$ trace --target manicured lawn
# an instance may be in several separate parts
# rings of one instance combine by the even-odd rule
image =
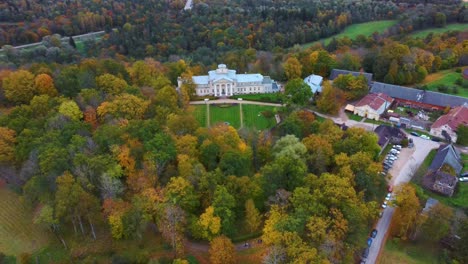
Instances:
[[[270,111],[275,112],[276,107],[268,106],[242,104],[242,108],[244,123],[244,127],[255,128],[261,130],[270,128],[276,125],[276,121],[274,116],[267,118],[263,116],[262,111]],[[239,104],[230,104],[225,107],[221,107],[213,104],[209,106],[210,118],[210,125],[213,125],[217,123],[226,123],[236,128],[240,128],[240,108]],[[201,126],[206,126],[206,105],[196,105],[193,112],[196,119],[197,119]]]
[[[18,255],[22,253],[31,253],[34,251],[44,247],[49,243],[50,238],[50,234],[47,230],[36,225],[32,222],[33,217],[29,209],[24,206],[21,202],[18,195],[5,188],[0,188],[0,252],[6,255]]]
[[[394,240],[388,240],[380,256],[378,264],[392,264],[396,263],[413,264],[421,264],[440,263],[438,254],[436,254],[442,250],[436,245],[432,244],[428,244],[408,242],[404,242],[393,239]]]
[[[464,97],[468,97],[468,89],[461,86],[455,83],[458,79],[462,79],[462,74],[455,72],[455,68],[450,70],[446,70],[434,73],[428,75],[425,79],[419,86],[423,85],[427,86],[428,90],[446,93]],[[440,85],[444,85],[448,87],[448,91],[439,91],[438,88]],[[458,93],[454,93],[453,87],[458,87]]]
[[[363,117],[356,115],[352,113],[346,112],[346,116],[347,115],[349,119],[356,121],[360,121],[364,118]]]
[[[461,24],[463,23],[456,23],[454,24],[450,24],[443,28],[434,28],[423,30],[417,31],[409,35],[412,37],[415,37],[424,38],[431,33],[438,34],[450,31],[468,31],[468,25],[467,23]]]
[[[236,95],[232,96],[229,98],[234,99],[241,98],[245,100],[254,101],[266,102],[277,103],[282,103],[282,94],[280,93],[266,93],[262,94],[256,94]]]
[[[327,38],[316,41],[302,45],[305,49],[317,43],[324,42],[327,46],[334,36],[336,38],[348,37],[351,39],[355,39],[359,35],[370,36],[375,32],[382,33],[388,28],[396,24],[397,20],[384,20],[380,21],[376,21],[357,24],[354,24],[347,27],[340,33]]]

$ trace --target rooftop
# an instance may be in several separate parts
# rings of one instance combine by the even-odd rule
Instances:
[[[380,108],[383,104],[387,103],[388,107],[393,102],[393,98],[382,93],[374,94],[375,93],[370,93],[361,99],[355,106],[356,107],[366,106],[367,105],[373,109],[376,110],[380,109]]]
[[[449,164],[455,170],[458,175],[463,168],[463,167],[460,156],[457,150],[450,144],[445,144],[440,146],[430,166],[429,167],[430,170],[435,171],[439,170],[444,164]]]
[[[198,85],[207,84],[211,81],[212,82],[216,82],[224,79],[231,82],[236,81],[239,83],[252,82],[256,82],[265,83],[265,77],[260,74],[236,74],[236,70],[229,70],[225,64],[218,65],[218,69],[209,71],[208,75],[194,76],[192,78],[193,82]]]
[[[459,125],[468,125],[468,104],[461,106],[459,106],[453,109],[447,114],[440,117],[436,120],[431,127],[432,128],[437,128],[441,127],[445,125],[449,126],[452,130],[456,130]]]
[[[379,137],[378,144],[382,147],[386,144],[389,139],[394,138],[402,139],[406,137],[405,133],[399,128],[386,125],[379,125],[374,131],[378,136]]]
[[[463,105],[468,102],[468,98],[450,95],[436,92],[419,90],[417,89],[411,88],[395,85],[378,82],[373,82],[370,92],[373,93],[383,93],[394,98],[407,100],[417,102],[443,107],[447,106],[454,107]]]

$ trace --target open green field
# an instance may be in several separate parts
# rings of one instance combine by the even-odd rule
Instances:
[[[464,97],[468,97],[468,88],[464,88],[460,85],[455,83],[458,79],[462,79],[462,74],[455,71],[455,69],[446,70],[437,72],[429,75],[425,79],[420,85],[424,85],[427,86],[428,90],[439,92],[444,92],[438,90],[439,85],[444,85],[448,87],[448,89],[446,93]],[[457,87],[459,93],[454,93],[453,87]],[[467,82],[465,79],[463,82]]]
[[[351,39],[355,39],[359,35],[370,36],[375,32],[382,33],[388,28],[392,26],[398,22],[395,20],[383,20],[381,21],[375,21],[351,25],[347,27],[340,33],[327,38],[316,41],[302,45],[305,48],[309,47],[317,43],[324,42],[327,46],[334,36],[336,38],[348,37]]]
[[[468,31],[468,24],[466,23],[456,23],[454,24],[449,24],[442,28],[434,28],[423,30],[417,31],[410,34],[409,36],[417,38],[424,38],[431,33],[437,34],[444,33],[450,31]]]
[[[32,216],[30,212],[20,201],[19,197],[14,193],[4,188],[0,188],[0,252],[6,255],[19,255],[23,253],[31,253],[41,248],[45,247],[48,243],[50,234],[44,229],[32,223]]]
[[[437,245],[406,242],[395,240],[388,240],[379,258],[379,264],[392,264],[396,263],[403,264],[423,264],[440,263],[437,253],[442,251],[437,246]]]
[[[255,128],[261,130],[267,129],[272,127],[277,124],[274,116],[266,118],[261,112],[268,111],[275,112],[275,107],[271,106],[255,105],[243,104],[242,109],[244,122],[244,126],[250,128]],[[239,129],[241,124],[240,117],[240,108],[239,104],[222,105],[227,107],[220,107],[220,105],[213,104],[209,106],[210,118],[210,125],[227,122],[227,123],[235,128]],[[196,119],[197,119],[201,126],[206,126],[206,115],[207,107],[204,105],[194,105],[194,110],[193,112]]]

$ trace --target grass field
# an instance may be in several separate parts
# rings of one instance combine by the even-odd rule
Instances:
[[[439,257],[436,253],[441,251],[436,245],[426,244],[420,244],[397,241],[398,240],[388,240],[380,256],[378,264],[392,264],[396,263],[403,264],[424,264],[439,263]]]
[[[466,23],[457,23],[453,24],[450,24],[443,28],[434,28],[423,30],[417,31],[410,34],[409,36],[413,37],[424,38],[431,33],[438,34],[450,31],[468,31],[468,24]]]
[[[357,24],[354,24],[347,27],[340,33],[327,38],[316,41],[302,45],[305,48],[309,47],[317,43],[324,42],[327,46],[334,36],[336,38],[348,37],[351,39],[355,39],[359,35],[370,36],[375,32],[382,33],[388,28],[392,26],[398,22],[395,20],[384,20],[380,21],[376,21]]]
[[[457,79],[461,79],[462,77],[461,73],[458,73],[453,69],[441,71],[428,75],[425,79],[420,85],[426,85],[429,90],[439,92],[441,92],[437,89],[439,85],[444,85],[449,87],[447,93],[457,95],[457,96],[468,97],[468,89],[456,84]],[[452,87],[458,87],[458,94],[453,93]]]
[[[262,111],[275,111],[275,107],[243,104],[242,108],[244,123],[244,127],[255,128],[261,130],[267,129],[273,127],[276,123],[274,116],[267,118],[262,115]],[[210,116],[210,125],[213,125],[217,123],[226,123],[236,128],[240,128],[240,107],[238,104],[230,105],[226,107],[222,107],[213,104],[209,106]],[[197,119],[201,126],[206,126],[206,105],[196,105],[193,112],[196,119]]]
[[[32,223],[32,216],[30,212],[20,201],[18,196],[14,193],[4,188],[0,188],[0,252],[6,255],[18,255],[22,253],[31,253],[46,246],[49,240],[49,233],[44,229]]]

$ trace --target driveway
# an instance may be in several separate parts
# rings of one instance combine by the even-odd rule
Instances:
[[[390,182],[390,184],[394,186],[411,181],[410,180],[413,175],[422,163],[431,150],[439,147],[439,143],[412,136],[408,136],[413,139],[414,144],[414,148],[411,149],[407,148],[403,148],[397,161],[395,161],[393,168],[388,172],[393,176]],[[376,228],[378,233],[370,248],[369,255],[365,263],[378,263],[377,261],[381,247],[385,244],[385,240],[395,209],[389,206],[384,211],[382,216],[377,223]]]
[[[261,105],[270,106],[275,106],[279,107],[283,106],[282,104],[274,103],[270,103],[254,101],[243,100],[241,101],[233,99],[216,99],[218,100],[198,101],[190,101],[191,106],[192,105],[196,105],[215,104],[233,104],[231,103],[240,104],[238,103],[247,104]]]

